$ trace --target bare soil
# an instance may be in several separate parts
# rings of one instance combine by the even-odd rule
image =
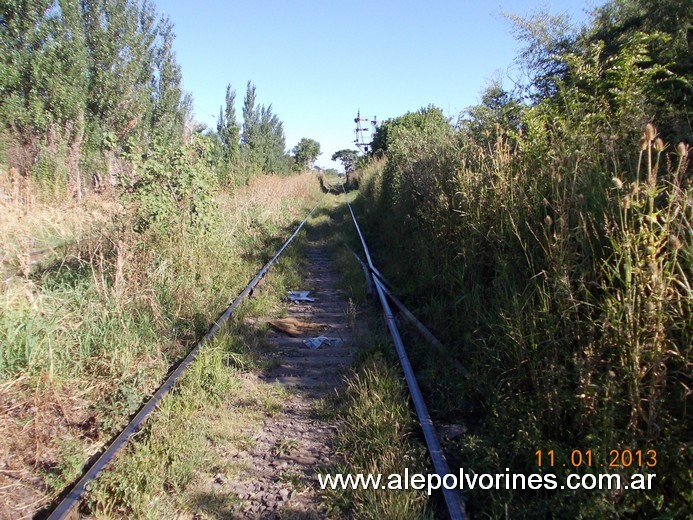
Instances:
[[[334,422],[321,416],[319,411],[321,400],[333,393],[342,382],[344,373],[353,363],[355,352],[352,336],[355,316],[343,292],[338,289],[339,274],[335,272],[326,247],[311,242],[307,248],[306,258],[308,262],[303,287],[295,289],[312,289],[311,296],[317,300],[311,303],[291,303],[288,314],[288,322],[313,324],[295,338],[295,329],[289,334],[272,329],[266,335],[269,346],[264,355],[266,371],[246,376],[253,381],[280,385],[288,390],[288,396],[277,413],[265,419],[260,431],[249,425],[248,432],[254,441],[251,449],[232,450],[229,455],[234,467],[244,468],[232,477],[217,473],[205,486],[209,501],[200,509],[198,518],[324,518],[330,515],[321,501],[316,474],[335,459],[332,441],[336,428]],[[339,340],[316,349],[309,349],[303,340],[320,335]],[[222,507],[212,507],[214,502]]]

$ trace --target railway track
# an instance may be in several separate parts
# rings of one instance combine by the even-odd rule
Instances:
[[[289,316],[301,320],[319,321],[329,327],[331,335],[336,336],[346,349],[308,351],[299,339],[276,334],[269,337],[282,355],[281,361],[263,376],[267,380],[300,389],[310,399],[319,399],[336,386],[344,368],[350,365],[354,356],[349,329],[342,322],[347,311],[343,304],[327,298],[316,304],[291,306]],[[298,226],[294,232],[212,325],[204,336],[175,367],[160,387],[112,442],[94,461],[79,480],[50,513],[47,519],[79,518],[78,507],[89,483],[97,479],[99,475],[125,446],[193,362],[201,350],[221,329],[245,298],[251,295],[274,264],[299,233],[309,218],[322,203],[318,203]],[[366,270],[377,293],[385,319],[401,364],[435,472],[442,478],[450,471],[395,321],[390,302],[397,306],[404,318],[410,320],[425,339],[440,347],[440,343],[394,296],[388,287],[388,283],[373,264],[368,247],[362,234],[355,215],[347,199],[348,209],[361,242],[366,259]],[[338,277],[330,265],[331,260],[320,247],[308,247],[306,255],[309,264],[307,282],[322,289],[326,294],[338,292],[336,281]],[[268,478],[266,484],[258,487],[265,494],[250,504],[252,514],[262,514],[266,504],[270,503],[275,508],[288,498],[282,489],[273,489]],[[453,520],[466,519],[464,501],[455,491],[443,489],[443,495],[449,516]],[[319,439],[313,438],[307,449],[315,458],[309,458],[296,468],[310,474],[310,466],[327,453],[320,446]],[[259,459],[249,461],[257,467],[268,463],[267,455],[260,452]],[[305,409],[305,404],[295,406],[294,419],[300,421]],[[273,502],[272,492],[279,502]]]

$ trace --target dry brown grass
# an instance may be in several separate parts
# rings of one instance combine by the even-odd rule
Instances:
[[[171,362],[193,337],[193,316],[213,320],[232,292],[258,269],[258,261],[244,252],[268,246],[264,241],[285,236],[285,229],[319,194],[318,183],[310,174],[292,177],[262,176],[234,193],[220,193],[218,197],[224,223],[212,237],[173,234],[153,241],[131,232],[101,238],[104,245],[81,257],[78,263],[87,274],[54,291],[32,277],[16,277],[3,290],[0,313],[5,313],[8,330],[0,330],[0,337],[17,337],[13,330],[32,322],[31,356],[26,368],[17,370],[0,383],[0,501],[0,518],[30,518],[79,472],[85,460],[103,445],[132,410],[126,401],[150,394]],[[13,240],[23,236],[27,251],[40,246],[48,238],[70,239],[101,231],[123,209],[111,199],[92,197],[79,204],[64,202],[49,204],[26,199],[0,201],[0,245],[4,253],[21,251]],[[186,331],[161,337],[172,329],[172,319],[176,328],[187,326]],[[93,351],[82,352],[79,345],[97,345]],[[219,291],[220,280],[227,285]]]
[[[287,177],[271,175],[264,175],[253,178],[249,185],[233,193],[224,193],[217,199],[222,211],[234,214],[234,227],[236,231],[249,231],[259,222],[272,221],[276,223],[278,217],[280,225],[289,222],[300,206],[296,201],[300,199],[304,200],[317,197],[319,191],[319,187],[314,174],[305,173]]]
[[[96,235],[113,226],[113,218],[122,213],[123,208],[113,194],[93,195],[85,198],[79,203],[70,199],[57,198],[52,201],[43,201],[28,181],[21,179],[7,187],[7,182],[0,183],[0,263],[24,273],[28,272],[31,262],[35,260],[37,255],[49,253],[56,247]],[[21,189],[16,187],[21,183]]]

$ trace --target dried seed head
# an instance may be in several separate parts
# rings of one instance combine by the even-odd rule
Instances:
[[[648,123],[645,128],[644,135],[648,142],[652,142],[655,138],[657,133],[655,126],[650,123]]]
[[[677,236],[673,235],[672,234],[669,238],[669,246],[673,249],[677,251],[682,248],[682,244],[680,240]]]
[[[626,195],[623,199],[622,202],[622,206],[626,209],[630,209],[631,207],[632,200],[630,195]]]
[[[642,137],[639,142],[639,147],[641,151],[643,151],[647,150],[648,146],[648,142],[646,138],[644,137]]]
[[[620,190],[621,189],[623,188],[623,183],[618,177],[614,177],[613,179],[612,177],[612,182],[616,188]]]
[[[551,226],[553,222],[551,217],[548,215],[546,215],[545,220],[546,225],[550,227]]]
[[[635,196],[636,196],[639,190],[639,187],[637,182],[633,181],[630,186],[630,195],[634,197]]]
[[[676,151],[677,149],[677,154],[682,157],[687,157],[689,148],[684,142],[680,142],[677,146]]]
[[[661,138],[657,137],[654,141],[654,147],[656,150],[656,151],[661,153],[664,150],[665,146]]]

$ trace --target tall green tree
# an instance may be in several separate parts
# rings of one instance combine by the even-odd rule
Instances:
[[[180,67],[176,62],[175,55],[172,48],[175,37],[172,24],[168,18],[164,17],[160,19],[156,30],[157,38],[156,44],[153,50],[152,71],[152,96],[151,129],[154,143],[159,146],[180,141],[184,131],[184,127],[189,109],[189,103],[182,87],[182,75]]]
[[[415,112],[409,112],[402,116],[387,120],[381,124],[375,132],[372,142],[371,153],[375,154],[379,152],[387,152],[395,140],[398,133],[404,130],[421,133],[427,133],[433,131],[443,130],[448,131],[452,130],[450,123],[441,110],[433,105],[430,105]]]
[[[147,2],[140,8],[133,0],[82,0],[85,30],[90,59],[88,74],[89,78],[88,113],[96,138],[106,150],[130,139],[134,141],[144,139],[148,132],[152,111],[152,78],[156,53],[157,24],[152,6]]]
[[[0,42],[4,51],[0,60],[0,118],[5,127],[19,143],[24,153],[14,159],[14,165],[26,174],[34,163],[38,161],[42,148],[51,147],[56,156],[56,147],[63,143],[68,149],[65,160],[69,176],[77,197],[81,198],[81,182],[79,159],[83,138],[87,80],[86,74],[87,54],[81,20],[80,3],[76,0],[50,1],[46,0],[24,1],[13,0],[0,3],[0,16],[4,22],[0,25]]]
[[[251,147],[254,145],[258,133],[259,121],[258,111],[255,106],[256,98],[256,87],[248,80],[242,112],[243,120],[243,128],[241,138],[243,143]]]
[[[224,159],[228,162],[232,162],[238,159],[240,131],[240,128],[236,120],[235,105],[236,92],[232,89],[230,83],[226,88],[225,106],[220,107],[219,116],[217,123],[217,131],[224,155]]]
[[[354,169],[356,165],[359,158],[359,154],[356,150],[350,149],[344,149],[336,152],[331,156],[331,161],[340,161],[344,168],[346,174],[351,173]]]
[[[241,136],[241,142],[244,154],[251,167],[266,173],[286,173],[289,168],[289,164],[285,149],[285,140],[283,124],[272,110],[272,106],[256,105],[256,87],[249,81],[247,85],[243,108],[243,128]]]
[[[315,140],[307,138],[302,138],[292,150],[296,165],[297,165],[301,168],[310,168],[320,154],[320,144]]]
[[[81,201],[83,186],[80,163],[85,130],[86,104],[88,87],[87,69],[88,61],[88,55],[85,38],[80,5],[78,0],[59,0],[62,21],[60,28],[58,51],[61,70],[62,93],[59,97],[64,98],[62,109],[68,145],[68,167],[72,186],[77,199]]]
[[[287,173],[289,169],[288,155],[286,153],[286,147],[283,123],[272,111],[272,105],[260,107],[259,144],[262,156],[262,169],[267,173]]]

